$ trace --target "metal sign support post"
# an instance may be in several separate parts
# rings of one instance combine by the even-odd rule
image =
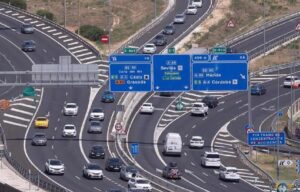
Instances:
[[[251,99],[251,81],[250,79],[252,78],[248,78],[248,122],[249,126],[252,126],[252,114],[251,107],[252,109],[251,102],[252,104]],[[253,147],[251,146],[250,146],[250,160],[252,156]],[[248,77],[250,77],[250,72],[248,72]]]

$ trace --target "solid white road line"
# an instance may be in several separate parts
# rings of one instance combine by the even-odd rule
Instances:
[[[4,116],[7,117],[14,119],[21,120],[21,121],[30,122],[31,119],[24,118],[17,116],[5,113],[4,112]]]
[[[33,113],[22,110],[14,108],[12,108],[9,110],[20,113],[27,115],[33,116]]]
[[[176,114],[174,115],[168,114],[164,114],[164,116],[169,117],[176,117],[174,118],[181,116]]]
[[[228,133],[222,134],[223,133],[219,133],[219,136],[222,137],[231,137]]]
[[[12,121],[4,120],[3,119],[3,123],[4,123],[17,126],[27,128],[27,125],[22,124],[13,122]]]

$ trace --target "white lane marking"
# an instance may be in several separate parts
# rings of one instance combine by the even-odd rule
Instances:
[[[220,108],[222,109],[217,110],[217,112],[220,112],[224,110],[224,108]]]
[[[187,111],[177,111],[169,109],[166,111],[173,113],[185,113]]]
[[[101,60],[94,60],[90,61],[85,63],[86,64],[92,64],[101,62]],[[110,66],[101,64],[98,66],[100,66],[108,68]]]
[[[214,145],[214,148],[222,148],[235,150],[234,149],[233,147],[230,147],[222,145],[223,146],[219,145]]]
[[[268,185],[254,184],[254,185],[258,187],[270,189],[270,186]],[[267,191],[269,191],[268,189]]]
[[[194,166],[195,166],[195,163],[191,162],[191,165]]]
[[[192,129],[196,128],[196,124],[192,126]]]
[[[64,36],[59,36],[58,39],[68,38],[67,37],[69,36],[67,35],[62,35]]]
[[[189,101],[196,101],[196,99],[194,99],[182,96],[181,99]]]
[[[202,172],[202,174],[208,177],[208,174],[204,172]]]
[[[74,40],[71,38],[69,39],[63,40],[63,42],[68,42]]]
[[[220,185],[226,188],[228,188],[228,186],[222,183],[220,183]]]
[[[52,35],[56,36],[62,34],[62,32],[58,32],[53,34]]]
[[[184,156],[187,156],[187,154],[188,153],[184,152]]]
[[[81,59],[78,60],[83,61],[93,59],[97,57],[95,56],[90,56],[92,57],[88,57]]]
[[[50,30],[46,31],[49,33],[57,31],[56,29],[52,29]]]
[[[224,153],[227,154],[225,153],[234,154],[236,153],[233,151],[224,150],[224,149],[215,148],[214,150],[218,152]]]
[[[168,114],[164,114],[164,116],[171,117],[178,117],[181,116],[176,114],[174,115]]]
[[[43,27],[42,30],[48,29],[52,27],[49,26],[45,26],[47,27]]]
[[[14,119],[21,120],[21,121],[30,122],[31,119],[24,118],[17,116],[5,113],[4,112],[4,116],[7,117]]]
[[[156,168],[156,172],[160,173],[164,172],[160,169]]]
[[[27,125],[22,124],[13,122],[12,121],[4,120],[3,119],[3,123],[4,123],[17,126],[25,128],[27,128]]]
[[[52,145],[51,147],[52,151],[54,149],[54,145]]]
[[[185,92],[187,93],[183,93],[190,96],[201,98],[205,96],[204,95],[196,94],[189,92]]]
[[[89,53],[79,54],[81,55],[76,55],[76,57],[81,57],[93,54],[92,52],[87,52]]]
[[[237,168],[238,171],[244,171],[249,172],[251,170],[247,169],[243,169]]]
[[[52,136],[52,140],[56,139],[55,138],[55,136]]]
[[[216,141],[213,143],[217,144],[230,146],[234,146],[233,145],[229,143],[225,143]]]
[[[74,42],[72,43],[68,43],[68,45],[74,45],[80,43],[78,42]]]
[[[16,16],[20,14],[19,13],[16,13],[12,14],[12,16]]]
[[[57,127],[55,127],[54,129],[56,132],[57,128]]]
[[[24,19],[24,21],[31,21],[33,19],[30,18],[26,18],[28,19]]]
[[[36,106],[24,104],[25,103],[14,103],[10,105],[13,106],[20,106],[29,108],[34,109],[36,109]]]
[[[12,111],[20,113],[27,115],[33,116],[33,113],[22,110],[14,108],[11,108],[11,112]]]
[[[29,101],[33,102],[35,100],[33,98],[23,97],[22,98],[14,99],[13,102],[26,100]]]
[[[268,81],[269,80],[273,80],[274,78],[260,77],[256,77],[258,78],[251,78],[251,81],[261,80]]]
[[[219,154],[220,156],[229,157],[237,158],[238,157],[234,155],[224,154],[219,152]]]
[[[11,13],[13,11],[9,10],[7,11],[4,12],[6,13]]]
[[[166,109],[162,108],[154,108],[154,110],[160,111],[164,111]]]
[[[75,176],[76,179],[81,180],[79,176]]]
[[[89,50],[87,49],[82,49],[72,52],[73,54],[82,52],[87,51]]]
[[[40,22],[36,20],[34,21],[29,22],[32,24],[34,24]]]
[[[175,99],[177,97],[171,96],[172,97],[167,97],[158,95],[154,95],[153,97],[163,98],[168,99]]]
[[[46,25],[43,23],[38,24],[36,26],[38,27]]]
[[[96,187],[93,188],[98,191],[102,191],[102,190]]]
[[[236,172],[241,175],[242,178],[243,176],[244,175],[254,175],[254,173],[248,172],[238,172],[240,171]]]
[[[240,140],[232,139],[234,140],[229,140],[218,138],[216,138],[216,140],[225,142],[230,143],[238,143],[239,141]]]
[[[224,133],[219,133],[219,136],[222,137],[231,137],[228,133],[222,134]]]
[[[186,134],[185,137],[186,139],[188,136],[188,134]]]
[[[83,47],[83,45],[78,45],[80,46],[71,47],[67,49],[70,50],[70,51],[76,49]],[[72,53],[73,53],[73,52],[72,51]]]
[[[207,116],[202,119],[203,120],[205,120],[209,118]]]
[[[26,17],[22,15],[17,17],[20,18],[18,19]]]
[[[161,121],[163,121],[170,122],[174,120],[172,119],[161,119]]]
[[[239,100],[234,103],[236,104],[243,102],[241,101],[243,100]]]
[[[203,183],[207,183],[205,181],[193,173],[194,172],[186,169],[185,168],[185,173],[187,173],[191,175],[195,178]]]

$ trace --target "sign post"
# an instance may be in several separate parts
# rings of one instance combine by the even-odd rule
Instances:
[[[296,160],[296,170],[299,175],[300,173],[300,160]]]

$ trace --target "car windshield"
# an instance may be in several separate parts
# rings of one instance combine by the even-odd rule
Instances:
[[[127,167],[126,170],[126,172],[135,173],[137,173],[137,170],[133,167]]]
[[[101,169],[99,165],[95,164],[89,164],[87,167],[88,169],[93,170],[100,170]]]
[[[116,158],[112,158],[111,157],[110,162],[116,163],[120,163],[120,159]]]
[[[52,165],[61,165],[62,164],[61,161],[57,160],[51,160],[50,163]]]
[[[71,130],[69,129],[74,129],[76,128],[72,125],[66,125],[65,128],[66,129]]]
[[[219,155],[217,154],[209,154],[208,153],[207,158],[219,158]]]
[[[161,39],[165,38],[161,35],[159,35],[155,37],[157,38],[155,39]]]
[[[192,138],[193,141],[202,141],[202,139],[200,138]]]
[[[149,181],[142,179],[140,179],[136,181],[136,183],[143,184],[148,184],[149,182]]]
[[[170,30],[173,29],[173,26],[168,25],[167,27],[166,25],[166,29]]]
[[[237,173],[237,170],[235,169],[230,169],[226,171],[229,173]]]
[[[148,44],[144,46],[150,48],[154,47],[154,45]]]
[[[149,104],[143,104],[143,106],[147,107],[151,107],[153,105]]]
[[[66,107],[69,108],[76,108],[76,105],[74,104],[67,104]]]
[[[91,126],[100,126],[101,125],[100,122],[96,121],[92,121],[91,124]]]
[[[44,117],[38,117],[37,120],[40,121],[46,121],[46,118]]]
[[[44,138],[47,137],[43,134],[35,134],[34,137],[37,138]]]
[[[92,112],[99,113],[103,112],[103,109],[97,108],[95,110],[94,108]]]
[[[104,150],[102,146],[93,146],[93,150],[99,152],[103,152]]]
[[[188,9],[195,9],[197,7],[193,6],[188,6]]]
[[[202,107],[202,105],[200,104],[194,104],[194,107]]]
[[[203,0],[194,0],[194,2],[201,2]]]
[[[105,90],[104,95],[112,95],[112,92],[108,91],[106,91]]]
[[[184,16],[182,15],[176,15],[176,18],[184,18]]]
[[[27,28],[31,28],[34,27],[30,24],[23,24],[23,27]]]

